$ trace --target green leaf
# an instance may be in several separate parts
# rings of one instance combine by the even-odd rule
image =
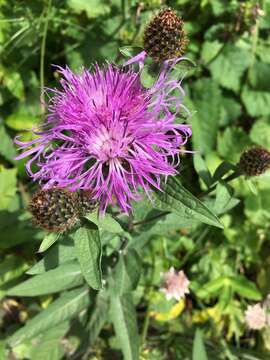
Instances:
[[[76,253],[77,258],[80,264],[82,273],[89,286],[97,290],[102,287],[101,259],[102,254],[101,251],[101,245],[100,241],[99,232],[96,226],[88,226],[86,225],[76,230],[72,235],[74,241]]]
[[[222,177],[232,170],[236,170],[236,166],[226,161],[223,161],[216,169],[213,176],[213,182],[215,182],[222,179]]]
[[[11,162],[14,162],[14,157],[16,156],[16,152],[12,141],[6,131],[4,126],[0,124],[0,140],[1,138],[0,147],[0,155],[4,157],[7,160]]]
[[[159,191],[155,193],[154,207],[165,211],[169,211],[173,212],[177,214],[181,217],[190,218],[221,228],[223,227],[216,215],[210,210],[198,199],[194,196],[186,189],[182,185],[179,180],[175,177],[170,177],[165,185],[164,181],[161,185],[163,192]]]
[[[221,48],[224,45],[217,40],[214,41],[205,41],[203,44],[201,55],[202,60],[206,65],[217,55]]]
[[[118,234],[122,234],[124,231],[120,224],[109,214],[107,214],[103,216],[99,216],[97,212],[86,214],[85,218],[92,222],[97,226],[100,231],[106,231],[112,233]]]
[[[30,114],[24,112],[26,110],[22,111],[18,110],[20,111],[15,112],[8,116],[5,120],[6,125],[12,129],[17,130],[28,130],[33,128],[38,122],[38,118]]]
[[[233,291],[232,286],[228,285],[230,286],[225,286],[220,292],[220,294],[218,304],[219,308],[224,311],[232,302],[233,296]]]
[[[44,310],[26,323],[26,325],[21,328],[14,333],[8,340],[8,344],[13,347],[44,332],[45,331],[73,318],[84,309],[89,306],[89,297],[88,290],[84,287],[66,293],[52,303]]]
[[[142,85],[146,88],[151,88],[155,82],[156,80],[156,75],[152,73],[151,72],[150,67],[147,65],[145,65],[142,70],[140,74],[140,78]]]
[[[133,249],[129,249],[126,253],[121,254],[117,264],[115,268],[113,279],[114,283],[114,290],[118,295],[122,295],[126,293],[130,292],[136,288],[140,278],[141,268],[141,260],[137,252]]]
[[[248,136],[244,130],[240,128],[236,127],[227,127],[223,133],[218,137],[218,153],[225,159],[234,163],[236,163],[239,161],[241,153],[251,144],[251,142]]]
[[[193,344],[192,360],[208,360],[208,359],[205,347],[203,341],[203,335],[202,331],[198,328],[197,327]]]
[[[267,122],[262,119],[255,122],[250,131],[250,138],[254,143],[265,147],[269,149],[270,149],[270,118]]]
[[[214,207],[214,209],[217,214],[221,214],[224,213],[224,208],[225,210],[228,206],[231,200],[233,195],[233,191],[231,187],[226,183],[224,181],[220,181],[217,186],[216,189],[216,197]]]
[[[219,84],[228,89],[235,91],[235,92],[239,91],[242,76],[244,72],[248,67],[250,63],[251,56],[249,51],[238,46],[230,44],[226,44],[222,52],[213,60],[209,66],[210,71],[214,80],[220,83]]]
[[[130,58],[140,53],[143,49],[142,47],[134,46],[124,46],[119,48],[120,53],[126,57]]]
[[[28,269],[28,265],[24,259],[22,258],[24,257],[19,257],[16,255],[6,255],[3,261],[1,262],[0,267],[0,292],[2,292],[0,296],[0,297],[5,295],[6,293],[7,288],[13,286],[11,285],[15,285],[11,281],[16,279],[20,276]]]
[[[249,80],[252,87],[253,88],[260,91],[264,91],[269,92],[270,90],[270,77],[269,64],[264,63],[259,61],[256,61],[248,73],[249,77]]]
[[[113,324],[115,331],[123,353],[125,360],[139,360],[139,337],[136,316],[136,311],[133,303],[131,294],[127,294],[122,296],[115,296],[115,295],[111,297],[111,304],[110,311]]]
[[[196,296],[204,298],[214,296],[218,294],[220,290],[221,289],[226,286],[230,285],[230,282],[226,276],[221,276],[209,282],[208,282],[201,287],[196,291]]]
[[[68,263],[60,266],[55,269],[49,271],[33,277],[8,290],[7,294],[15,296],[38,296],[53,293],[59,292],[83,284],[83,279],[79,264],[75,263]]]
[[[1,263],[0,266],[0,286],[1,286],[6,283],[17,278],[24,273],[24,272],[28,267],[27,263],[25,261],[22,257],[18,257],[17,255],[7,255]]]
[[[270,93],[266,91],[256,91],[252,90],[247,87],[244,87],[244,88],[241,95],[242,99],[243,102],[249,115],[254,116],[252,117],[261,116],[266,116],[270,114]]]
[[[0,166],[0,210],[7,209],[13,200],[16,193],[17,189],[16,185],[17,181],[16,177],[17,171],[16,169],[6,169]]]
[[[192,88],[192,98],[193,104],[186,100],[186,104],[188,108],[198,111],[192,115],[191,120],[193,134],[192,138],[193,148],[203,154],[208,152],[216,147],[216,144],[219,122],[221,115],[221,107],[222,101],[221,90],[216,82],[209,78],[203,78],[193,83]]]
[[[45,251],[50,247],[59,239],[60,235],[59,233],[52,233],[54,232],[46,234],[46,235],[43,240],[39,248],[38,252],[41,253]]]
[[[262,299],[262,295],[257,288],[256,285],[244,277],[239,275],[235,277],[231,277],[231,283],[232,287],[239,295],[244,297],[248,299],[258,301]]]
[[[101,0],[87,0],[89,1],[81,0],[68,0],[68,6],[75,12],[79,14],[82,12],[85,12],[88,18],[95,18],[99,16],[103,16],[109,13],[110,12],[110,8],[106,3],[105,1]]]
[[[235,100],[231,97],[223,95],[223,98],[221,106],[221,115],[219,123],[220,127],[224,127],[235,123],[235,122],[241,115],[242,111],[242,107],[240,103]]]
[[[37,232],[33,227],[29,218],[24,221],[20,221],[19,217],[17,212],[12,213],[2,211],[4,212],[0,212],[0,228],[1,234],[0,249],[9,249],[19,244],[27,242],[33,242],[37,240]],[[1,204],[1,197],[0,202]]]
[[[183,217],[179,217],[180,214],[170,213],[165,216],[163,216],[158,219],[153,220],[149,219],[149,221],[142,225],[138,229],[138,235],[136,236],[134,235],[129,243],[128,248],[133,248],[139,251],[139,252],[143,252],[143,248],[149,241],[153,236],[167,236],[176,233],[180,229],[186,228],[190,228],[194,224],[194,220],[188,219]]]
[[[269,64],[270,62],[270,45],[269,41],[267,42],[261,41],[257,44],[256,51],[256,52],[261,61],[262,61]]]
[[[200,154],[194,154],[193,158],[194,166],[196,171],[207,187],[210,187],[212,183],[212,179],[210,171],[208,169],[206,164],[204,160]]]
[[[99,334],[106,322],[108,318],[109,305],[108,296],[106,292],[102,290],[98,293],[98,294],[96,298],[95,305],[91,314],[90,320],[88,324],[87,325],[87,329],[89,332],[90,337],[89,341],[90,345],[93,345],[97,338],[98,338]]]
[[[64,345],[60,343],[62,338],[69,329],[69,322],[64,322],[56,327],[50,329],[43,334],[39,339],[35,341],[35,345],[30,349],[30,355],[31,359],[46,360],[60,360],[64,356],[65,350]]]
[[[12,94],[12,95],[16,97],[20,100],[24,100],[24,87],[22,79],[20,73],[13,70],[5,70],[4,75],[4,84]]]
[[[8,357],[8,351],[6,347],[6,344],[4,340],[0,340],[0,359],[3,360],[9,360]]]
[[[55,243],[46,253],[44,257],[40,261],[27,271],[27,274],[34,275],[39,274],[52,269],[66,262],[76,259],[76,255],[73,241],[70,237],[65,239],[61,239],[61,241]]]

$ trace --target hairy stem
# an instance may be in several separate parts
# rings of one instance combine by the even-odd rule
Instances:
[[[41,106],[41,112],[43,115],[45,111],[45,107],[44,105],[45,101],[44,92],[44,64],[46,48],[46,44],[48,28],[49,19],[52,2],[52,0],[48,0],[46,13],[44,22],[44,26],[42,34],[42,38],[40,54],[40,84],[41,92],[40,96]]]

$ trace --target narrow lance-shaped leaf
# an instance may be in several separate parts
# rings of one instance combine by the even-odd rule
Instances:
[[[196,329],[196,331],[193,346],[192,360],[208,360],[207,354],[205,348],[203,341],[203,335],[200,329]]]
[[[49,248],[59,239],[60,235],[61,234],[57,233],[51,232],[53,233],[48,233],[44,238],[39,248],[39,252],[41,253],[45,251]]]
[[[70,326],[68,321],[66,321],[57,326],[50,329],[44,333],[37,339],[33,340],[34,345],[30,351],[30,359],[47,360],[61,360],[64,355],[65,349],[61,343],[61,339],[65,334],[68,330]]]
[[[183,186],[180,182],[176,177],[170,177],[166,183],[163,182],[161,185],[163,192],[159,191],[156,194],[154,201],[154,206],[159,209],[173,212],[181,216],[181,217],[190,218],[221,228],[223,227],[216,215],[209,209],[198,199],[187,190]]]
[[[131,294],[126,294],[122,296],[111,295],[111,316],[114,328],[122,350],[125,360],[138,360],[139,356],[139,338],[136,317],[136,311],[133,303]]]
[[[224,181],[220,181],[217,186],[216,191],[216,197],[214,207],[215,212],[218,214],[220,214],[224,212],[224,210],[229,204],[232,198],[233,192],[232,188],[226,183]]]
[[[108,318],[109,303],[108,294],[104,291],[101,290],[98,294],[96,298],[95,306],[94,306],[89,323],[87,325],[87,330],[89,331],[90,339],[89,338],[90,345],[93,345],[99,335],[99,334]]]
[[[255,284],[250,281],[243,276],[238,275],[238,276],[230,278],[231,283],[232,287],[239,295],[252,300],[258,301],[262,299],[262,295],[257,288]]]
[[[97,226],[91,223],[85,223],[82,227],[78,228],[72,235],[73,239],[74,239],[75,249],[78,261],[79,261],[82,273],[85,279],[91,288],[98,290],[102,287],[101,259],[101,245],[100,241],[99,232]]]
[[[65,239],[61,239],[61,241],[55,243],[46,253],[42,259],[31,268],[27,272],[27,274],[34,275],[42,273],[55,268],[58,266],[76,259],[74,244],[72,239],[68,237]]]
[[[120,295],[130,292],[136,288],[139,281],[141,269],[141,261],[139,256],[135,249],[129,249],[127,252],[122,254],[115,268],[113,275],[114,289],[116,293]]]
[[[27,280],[12,288],[8,290],[7,294],[15,296],[38,296],[58,292],[77,286],[83,283],[83,279],[80,267],[78,263],[72,262],[74,263],[67,263],[60,266],[55,269],[43,273],[39,275],[34,276]]]
[[[84,287],[66,293],[52,303],[44,310],[26,323],[26,325],[14,333],[8,340],[8,344],[13,347],[21,343],[26,340],[30,339],[59,324],[67,320],[74,318],[78,313],[84,309],[89,306],[89,297],[88,290]]]
[[[195,169],[196,171],[207,187],[210,187],[212,183],[212,179],[210,171],[208,169],[204,160],[200,154],[194,154],[193,160]]]

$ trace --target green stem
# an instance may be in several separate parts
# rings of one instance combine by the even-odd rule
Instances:
[[[150,285],[150,288],[149,286],[148,291],[146,295],[148,301],[145,318],[143,326],[141,338],[141,342],[142,346],[145,344],[147,337],[149,327],[150,323],[150,302],[149,298],[151,298],[152,286]],[[151,251],[152,267],[150,284],[151,284],[153,284],[154,279],[155,267],[155,258],[154,251],[151,246]]]
[[[42,35],[41,49],[40,54],[40,83],[41,93],[40,97],[41,103],[41,112],[43,115],[45,111],[44,102],[45,104],[44,87],[44,62],[45,58],[46,44],[48,28],[49,17],[52,3],[52,0],[48,0],[47,7]]]
[[[257,20],[253,30],[252,37],[251,57],[250,66],[249,64],[248,73],[247,73],[249,80],[250,78],[252,69],[253,69],[255,63],[256,57],[257,46],[258,40],[259,28],[259,21]]]
[[[223,181],[227,183],[243,175],[243,173],[238,169],[230,175],[226,177]],[[213,191],[214,191],[218,182],[219,181],[216,181],[213,186],[212,186],[207,190],[198,195],[199,198],[201,198],[207,195]]]
[[[148,305],[146,313],[146,316],[144,321],[142,333],[141,340],[142,345],[144,345],[146,341],[148,330],[150,322],[150,312],[149,305]]]

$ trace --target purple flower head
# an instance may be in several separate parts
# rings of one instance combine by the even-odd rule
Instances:
[[[154,86],[149,89],[144,88],[140,81],[140,74],[130,69],[120,69],[111,65],[106,65],[102,68],[96,66],[92,72],[85,69],[79,74],[75,74],[68,68],[58,68],[62,77],[60,81],[62,90],[51,89],[48,104],[48,116],[40,130],[35,130],[36,138],[29,142],[22,142],[18,139],[14,140],[21,148],[27,150],[16,158],[19,159],[32,155],[26,164],[27,172],[33,179],[43,184],[43,188],[62,187],[75,191],[79,189],[88,190],[92,197],[100,202],[100,209],[103,213],[109,204],[118,204],[125,213],[131,208],[131,200],[139,200],[142,190],[149,195],[151,188],[160,189],[160,177],[175,174],[181,148],[191,134],[190,128],[186,125],[175,123],[175,114],[183,107],[182,102],[183,91],[180,82],[170,79],[170,70],[167,66],[162,70]]]

